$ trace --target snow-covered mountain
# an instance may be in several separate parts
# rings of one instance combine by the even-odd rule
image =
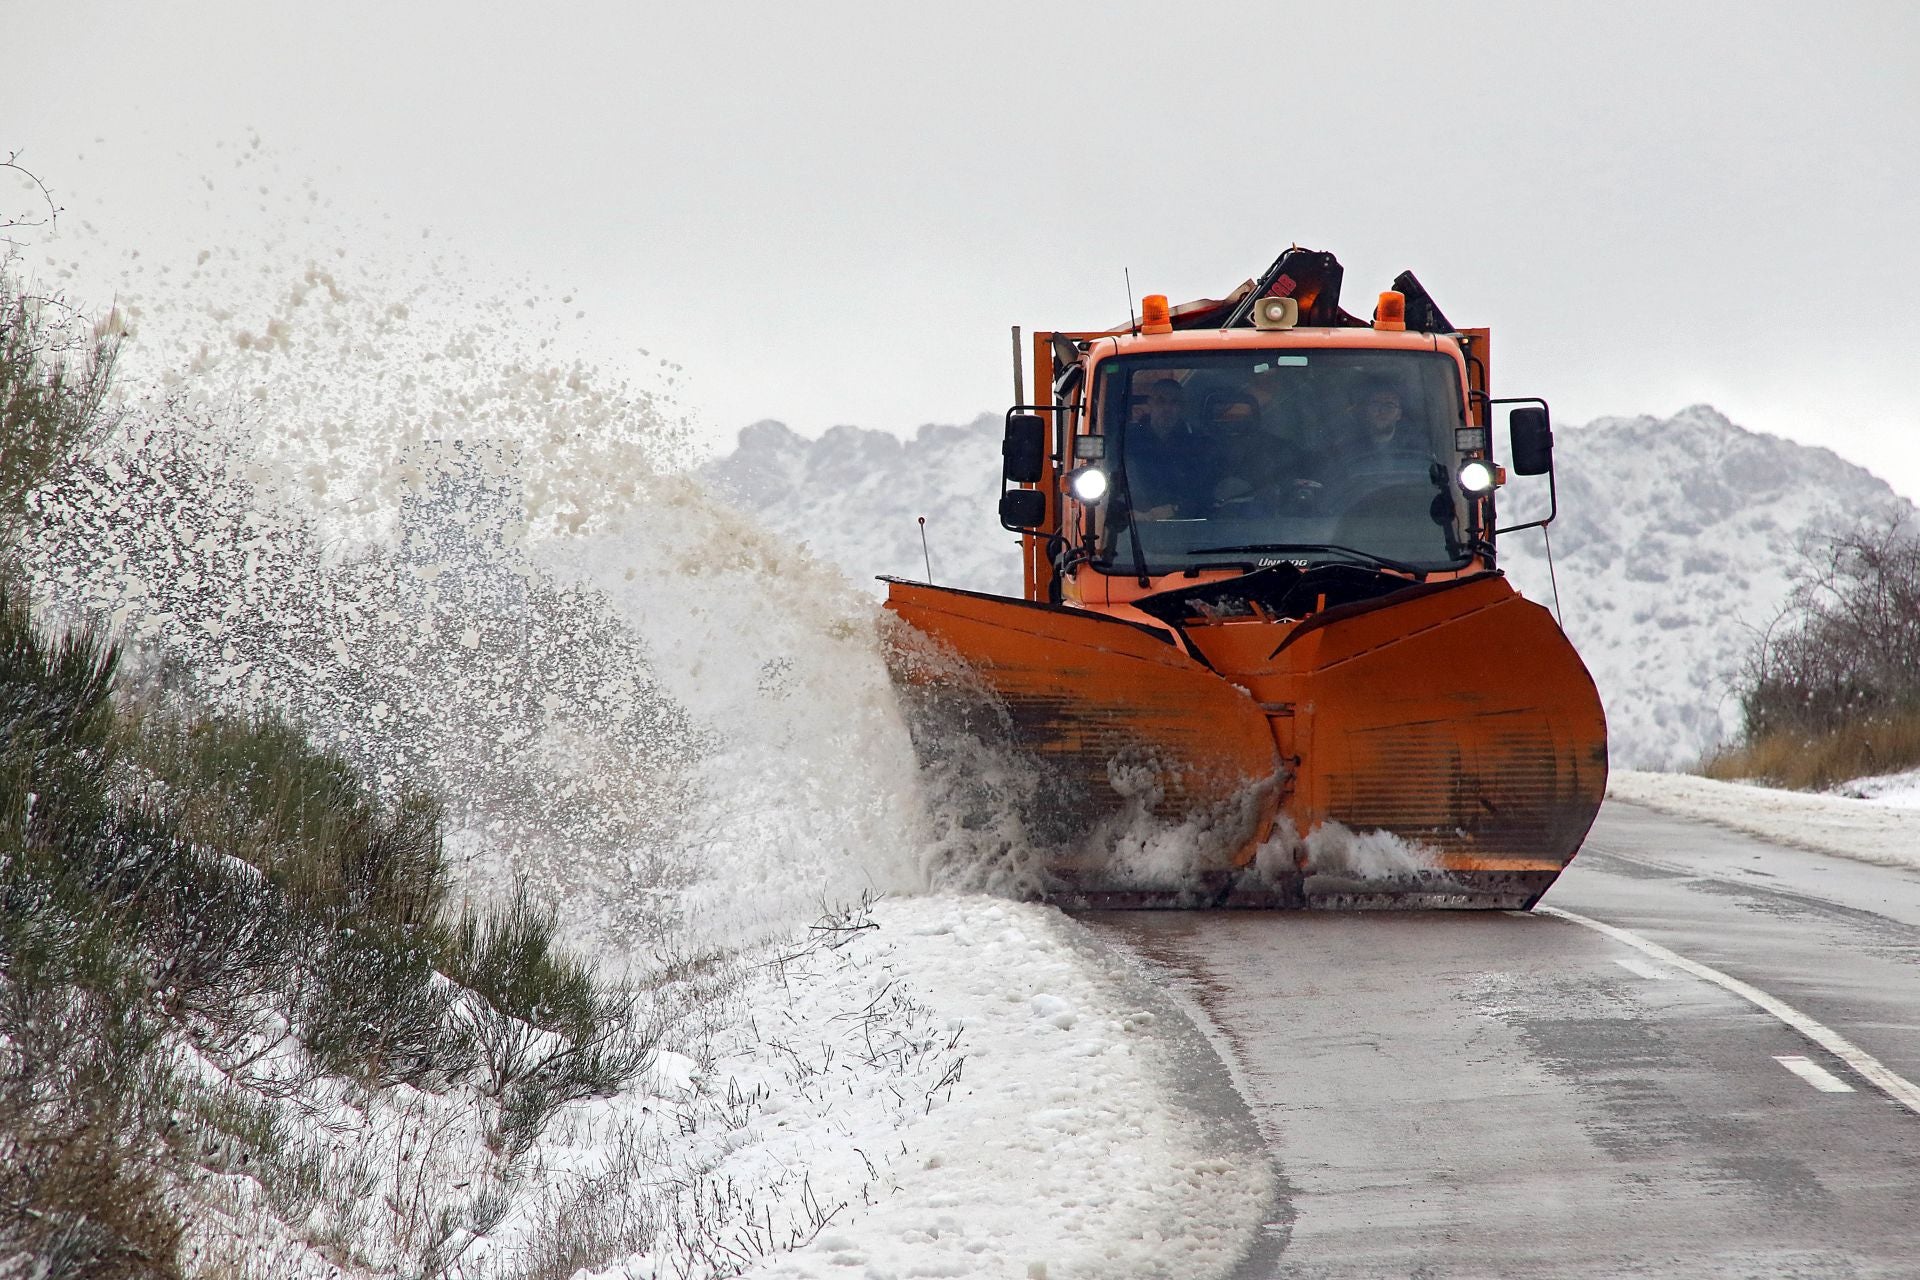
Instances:
[[[1783,603],[1802,543],[1889,505],[1911,509],[1884,481],[1829,451],[1742,429],[1708,406],[1694,406],[1670,418],[1611,418],[1557,430],[1559,515],[1550,532],[1565,627],[1592,668],[1608,711],[1616,767],[1682,766],[1738,727],[1731,682],[1743,656]],[[860,580],[883,574],[925,578],[918,518],[924,515],[934,581],[980,590],[1018,593],[1017,540],[997,523],[1000,418],[990,415],[963,426],[925,426],[909,441],[874,430],[840,427],[811,442],[771,420],[742,430],[736,450],[706,465],[706,478],[763,522]],[[1526,596],[1551,605],[1554,599],[1542,533],[1525,530],[1501,541],[1502,564]],[[1504,522],[1518,521],[1544,496],[1542,482],[1517,478],[1501,514]]]
[[[1738,706],[1730,689],[1742,659],[1782,607],[1805,543],[1854,524],[1873,510],[1913,508],[1881,479],[1829,451],[1742,429],[1708,406],[1694,406],[1670,418],[1609,418],[1556,434],[1561,515],[1550,528],[1566,628],[1593,670],[1609,715],[1616,765],[1645,768],[1683,765],[1739,727]],[[1526,531],[1502,542],[1502,564],[1528,596],[1552,600],[1542,536]]]

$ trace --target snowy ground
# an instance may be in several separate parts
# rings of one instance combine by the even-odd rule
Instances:
[[[1121,1277],[1218,1275],[1230,1268],[1260,1226],[1274,1194],[1269,1167],[1255,1145],[1176,1102],[1171,1074],[1191,1067],[1172,1058],[1164,1005],[1107,964],[1076,925],[1055,910],[975,896],[936,896],[879,903],[859,928],[784,964],[777,948],[726,1020],[732,1044],[701,1072],[686,1058],[667,1054],[649,1089],[581,1114],[583,1177],[599,1172],[609,1146],[595,1131],[657,1113],[674,1116],[694,1094],[745,1100],[686,1146],[704,1147],[706,1185],[737,1190],[741,1203],[726,1221],[704,1221],[702,1235],[756,1259],[746,1274],[774,1277]],[[667,1234],[661,1249],[585,1275],[610,1280],[683,1274],[689,1260]]]
[[[848,1073],[846,1094],[805,1088],[751,1044],[715,1064],[728,1093],[764,1091],[766,1102],[716,1174],[766,1181],[771,1170],[807,1169],[820,1204],[846,1203],[808,1244],[761,1259],[747,1274],[766,1277],[891,1276],[1203,1276],[1228,1271],[1257,1230],[1274,1191],[1264,1159],[1215,1119],[1183,1109],[1175,1073],[1196,1068],[1176,1057],[1161,1013],[1056,911],[989,898],[936,895],[881,903],[866,930],[826,962],[809,962],[805,985],[761,984],[746,1026],[807,1021],[810,1035],[861,1020],[859,1012],[893,991],[912,992],[928,1028],[953,1035],[921,1074],[935,1081],[921,1113],[886,1101],[898,1082],[875,1084],[870,1072]],[[1672,774],[1620,772],[1609,787],[1614,797],[1723,824],[1796,846],[1887,865],[1920,868],[1920,773],[1856,781],[1849,795],[1809,795]],[[594,1280],[619,1280],[668,1274],[654,1257],[590,1273]]]
[[[1920,868],[1920,772],[1857,780],[1835,793],[1806,793],[1712,780],[1684,774],[1619,771],[1610,776],[1608,795],[1665,812],[1702,819],[1784,844],[1886,866]]]
[[[692,1280],[696,1277],[974,1277],[1103,1278],[1220,1276],[1231,1270],[1271,1214],[1277,1187],[1255,1127],[1222,1080],[1218,1060],[1172,1001],[1131,970],[1118,970],[1079,925],[1053,909],[974,895],[929,895],[834,911],[800,935],[699,965],[653,989],[658,1039],[650,1067],[620,1096],[571,1103],[506,1167],[489,1158],[491,1107],[471,1089],[363,1091],[329,1081],[296,1085],[288,1107],[260,1085],[274,1066],[257,1058],[240,1072],[199,1064],[206,1100],[249,1098],[294,1157],[250,1168],[242,1150],[227,1152],[182,1188],[188,1273],[279,1280],[430,1274],[460,1280],[505,1276],[584,1280]],[[283,1045],[273,1062],[298,1067]]]

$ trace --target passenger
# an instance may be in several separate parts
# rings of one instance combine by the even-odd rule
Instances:
[[[1423,454],[1429,451],[1429,444],[1408,420],[1400,391],[1392,383],[1377,381],[1365,386],[1355,406],[1357,433],[1349,445],[1341,450],[1343,460],[1356,461],[1398,453],[1418,452]]]
[[[1147,389],[1145,418],[1129,427],[1125,448],[1125,471],[1133,506],[1143,520],[1202,517],[1212,501],[1212,488],[1216,475],[1210,443],[1195,431],[1187,417],[1184,388],[1176,377],[1160,377]]]

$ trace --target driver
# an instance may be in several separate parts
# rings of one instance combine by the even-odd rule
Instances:
[[[1211,481],[1217,470],[1212,465],[1212,449],[1187,420],[1184,388],[1179,380],[1170,376],[1157,379],[1147,387],[1145,418],[1129,426],[1125,448],[1125,470],[1134,507],[1142,519],[1158,520],[1201,516],[1211,500]]]
[[[1431,461],[1425,430],[1410,420],[1401,390],[1390,380],[1375,377],[1360,385],[1343,430],[1322,437],[1319,450],[1276,437],[1261,466],[1248,469],[1245,477],[1222,482],[1236,487],[1238,498],[1249,503],[1255,512],[1278,514],[1319,513],[1353,486],[1376,487],[1384,479],[1425,473]]]
[[[1313,505],[1321,488],[1325,460],[1288,432],[1275,414],[1259,418],[1260,425],[1229,463],[1213,494],[1221,514],[1248,517],[1303,511]]]

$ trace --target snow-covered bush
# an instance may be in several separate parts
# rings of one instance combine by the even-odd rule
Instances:
[[[438,801],[397,772],[376,786],[355,764],[272,715],[203,711],[180,692],[176,659],[122,688],[122,645],[84,620],[60,636],[34,617],[27,598],[35,586],[14,543],[48,491],[85,474],[88,450],[112,421],[103,408],[116,340],[7,281],[0,290],[0,551],[8,567],[0,575],[0,1274],[178,1276],[183,1253],[221,1203],[268,1208],[298,1248],[336,1255],[360,1270],[435,1273],[505,1212],[523,1156],[561,1105],[616,1092],[648,1063],[656,1029],[635,1015],[635,1000],[553,945],[554,917],[518,894],[497,908],[453,907]],[[366,1164],[378,1144],[317,1143],[309,1131],[316,1097],[400,1116],[380,1139],[430,1131],[460,1164],[472,1194],[394,1194],[405,1181]],[[389,1190],[379,1215],[360,1203],[378,1186]],[[401,1163],[428,1167],[419,1142]]]
[[[1825,786],[1851,778],[1920,764],[1920,534],[1902,512],[1892,510],[1805,546],[1802,568],[1787,607],[1755,647],[1744,669],[1740,696],[1745,732],[1743,745],[1709,762],[1715,776],[1755,776],[1794,786]]]
[[[0,585],[0,1205],[0,1246],[64,1261],[73,1275],[172,1275],[179,1199],[207,1177],[251,1176],[296,1231],[315,1219],[319,1199],[355,1181],[303,1175],[313,1153],[282,1140],[293,1099],[331,1091],[457,1093],[486,1121],[491,1183],[505,1195],[515,1162],[562,1104],[616,1092],[647,1063],[652,1043],[629,996],[604,987],[584,964],[552,946],[553,919],[519,898],[498,912],[445,912],[449,884],[433,803],[415,795],[382,802],[349,766],[277,722],[127,713],[114,699],[117,649],[86,629],[55,643],[34,625],[19,597]],[[419,1259],[445,1243],[423,1235],[409,1246]]]

